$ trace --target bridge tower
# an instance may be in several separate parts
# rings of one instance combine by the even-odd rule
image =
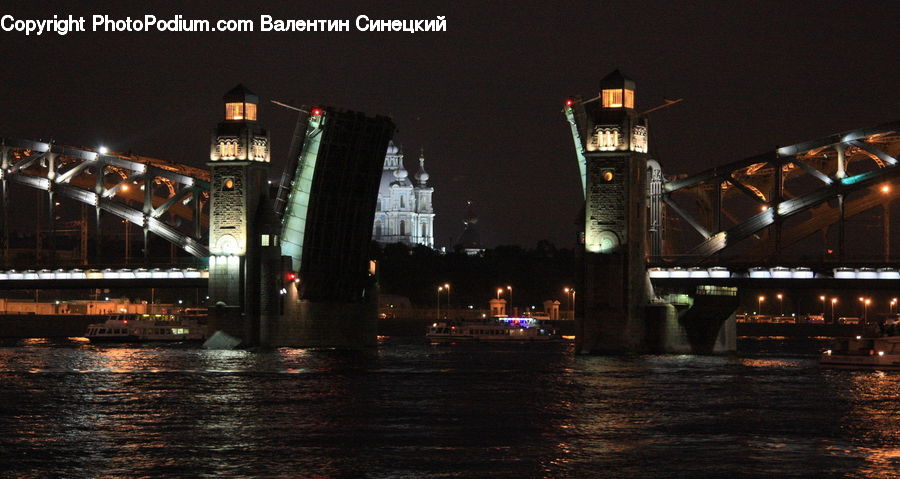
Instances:
[[[270,140],[268,131],[257,123],[258,96],[241,84],[224,95],[225,118],[212,132],[209,163],[211,199],[209,237],[209,288],[210,304],[215,305],[210,311],[211,331],[220,330],[253,343],[259,337],[257,329],[260,312],[260,260],[258,236],[262,227],[263,215],[257,214],[261,210],[269,211],[265,207],[268,189],[267,182],[270,159]]]
[[[582,170],[585,199],[584,238],[584,273],[583,316],[577,325],[577,347],[580,352],[620,353],[644,350],[644,306],[647,302],[646,258],[647,254],[647,203],[648,127],[646,119],[635,112],[635,82],[617,70],[602,78],[599,98],[581,103],[567,102],[566,113],[572,126]]]

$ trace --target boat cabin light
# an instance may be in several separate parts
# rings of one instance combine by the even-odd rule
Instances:
[[[878,351],[878,356],[884,356],[884,351]]]

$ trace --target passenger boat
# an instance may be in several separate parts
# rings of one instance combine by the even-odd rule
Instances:
[[[426,337],[432,342],[481,341],[541,341],[553,339],[557,337],[556,331],[546,326],[536,319],[525,317],[494,317],[478,320],[442,321],[433,323],[426,333]]]
[[[832,348],[824,351],[821,356],[819,361],[822,366],[832,367],[855,368],[900,369],[900,336],[865,337],[857,336],[855,338],[843,339],[836,341]]]
[[[189,319],[170,314],[113,314],[108,317],[104,323],[89,324],[85,336],[92,342],[157,342],[200,341],[206,338],[206,327],[196,319]]]

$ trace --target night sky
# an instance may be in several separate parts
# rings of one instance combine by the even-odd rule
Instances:
[[[637,81],[637,110],[642,111],[662,103],[663,98],[684,98],[684,102],[651,115],[650,148],[667,173],[688,173],[792,143],[899,119],[897,46],[900,42],[900,1],[810,2],[447,2],[300,2],[203,2],[216,6],[171,7],[175,2],[144,3],[132,8],[43,3],[5,3],[0,12],[22,18],[99,14],[217,19],[260,17],[354,20],[360,14],[387,19],[429,19],[446,15],[447,32],[225,33],[77,33],[36,37],[0,31],[2,70],[0,136],[52,139],[65,144],[97,146],[201,166],[208,158],[209,132],[222,117],[221,95],[239,82],[261,95],[260,121],[271,129],[276,157],[272,177],[279,177],[296,116],[267,102],[272,98],[295,104],[323,104],[392,116],[400,129],[394,138],[407,152],[407,167],[413,170],[421,146],[435,191],[437,245],[446,246],[461,233],[467,199],[476,203],[483,243],[532,245],[544,238],[566,247],[574,243],[580,195],[572,138],[560,110],[567,95],[595,96],[601,78],[617,67]]]

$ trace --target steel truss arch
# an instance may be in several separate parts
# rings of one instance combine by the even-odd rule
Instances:
[[[703,237],[702,241],[687,253],[693,262],[700,262],[775,224],[775,241],[781,243],[781,221],[838,197],[843,212],[843,199],[850,193],[869,188],[875,183],[900,176],[896,150],[900,147],[897,134],[900,130],[900,120],[869,128],[853,130],[810,141],[788,146],[731,163],[715,167],[694,175],[669,181],[663,185],[663,200]],[[762,211],[729,228],[711,232],[685,210],[677,205],[672,197],[673,193],[705,184],[711,183],[719,187],[728,182],[757,202],[762,202]],[[812,191],[790,198],[785,198],[784,182],[787,174],[805,174],[817,180],[819,186]],[[742,182],[736,177],[752,169],[756,172],[767,166],[771,166],[772,190],[768,195],[756,188]],[[846,173],[851,153],[874,162],[876,169],[849,176]],[[808,164],[808,159],[823,156],[822,164],[831,174]],[[833,148],[838,154],[832,159],[822,152]],[[720,198],[717,204],[719,216],[722,207]],[[837,163],[832,169],[832,161]]]
[[[0,137],[0,182],[3,188],[4,230],[8,205],[8,181],[47,192],[51,199],[55,194],[95,207],[99,226],[100,210],[105,211],[141,227],[144,231],[146,246],[148,233],[153,233],[197,257],[209,256],[208,248],[203,239],[203,225],[208,223],[208,216],[202,213],[202,204],[209,201],[209,174],[202,169],[143,157],[121,155],[33,140]],[[186,233],[162,220],[162,216],[167,213],[177,218],[187,219],[193,222],[193,232]],[[170,194],[160,205],[154,206],[153,185],[164,185]],[[109,172],[120,178],[111,186],[107,186]],[[141,204],[140,208],[129,205],[129,201]],[[141,188],[129,188],[139,182],[143,183]]]

